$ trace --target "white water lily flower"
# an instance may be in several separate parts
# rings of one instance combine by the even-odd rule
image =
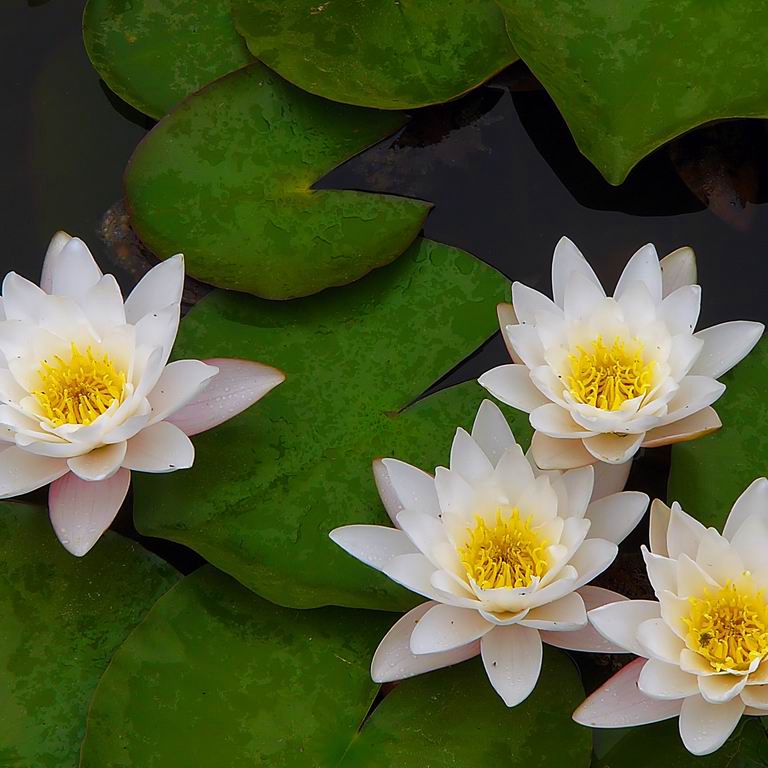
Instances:
[[[50,244],[43,268],[40,287],[12,272],[3,279],[0,318],[0,499],[15,496],[51,483],[49,502],[51,522],[62,544],[75,555],[84,556],[113,520],[127,493],[131,471],[168,472],[191,467],[195,452],[189,436],[221,423],[255,402],[285,378],[274,368],[242,360],[182,360],[167,364],[178,328],[184,276],[183,256],[179,255],[161,263],[145,275],[125,302],[113,275],[103,275],[83,241],[58,232]]]
[[[641,446],[653,447],[698,437],[717,429],[721,423],[711,406],[726,389],[717,379],[749,353],[763,333],[763,324],[743,321],[729,322],[694,333],[699,314],[701,291],[696,282],[695,258],[690,248],[679,249],[660,262],[651,244],[639,249],[626,265],[612,297],[607,296],[596,275],[573,242],[563,237],[555,248],[552,267],[553,300],[517,282],[512,287],[513,304],[499,306],[500,326],[514,363],[498,367],[481,376],[480,383],[499,400],[528,413],[536,433],[531,446],[536,463],[543,468],[572,468],[598,461],[619,464],[630,460]]]
[[[733,506],[721,534],[713,528],[706,528],[674,503],[671,509],[657,500],[652,507],[650,529],[651,550],[643,549],[648,575],[658,601],[636,600],[606,605],[589,612],[591,623],[608,641],[641,657],[618,673],[579,707],[573,716],[577,722],[594,727],[627,727],[679,716],[679,729],[685,747],[694,754],[703,755],[716,751],[732,733],[743,714],[768,716],[768,491],[768,481],[762,477],[750,485]]]
[[[587,625],[586,609],[622,598],[614,593],[585,585],[614,561],[618,543],[635,527],[647,507],[648,497],[640,492],[617,493],[592,501],[595,470],[591,466],[566,472],[540,472],[523,454],[498,407],[487,400],[480,406],[471,435],[459,428],[451,447],[450,468],[438,467],[434,477],[400,461],[386,458],[373,464],[381,499],[398,528],[355,524],[335,529],[330,537],[351,554],[411,590],[430,599],[398,621],[382,641],[372,662],[372,677],[377,683],[405,678],[481,654],[490,682],[508,706],[519,704],[532,692],[540,673],[543,641],[565,649],[602,650],[611,647]]]

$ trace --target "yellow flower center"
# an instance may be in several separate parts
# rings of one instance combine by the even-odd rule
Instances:
[[[643,356],[643,344],[635,339],[629,348],[621,338],[615,338],[611,348],[603,344],[602,337],[598,336],[587,348],[578,345],[576,354],[569,355],[572,374],[566,378],[571,393],[577,401],[605,410],[616,411],[626,401],[646,394],[652,388],[654,361],[646,362]]]
[[[712,596],[708,591],[703,598],[689,598],[691,609],[689,616],[683,619],[688,628],[687,645],[706,659],[715,671],[746,671],[753,660],[765,656],[768,651],[768,607],[761,591],[738,591],[735,585],[728,583]]]
[[[125,383],[125,373],[117,370],[107,354],[100,358],[94,356],[89,346],[83,354],[73,342],[68,361],[56,355],[53,364],[43,360],[38,371],[41,387],[32,393],[37,399],[46,417],[56,426],[67,424],[88,425],[106,411],[115,400],[122,400]]]
[[[514,508],[505,516],[500,508],[497,512],[495,525],[489,526],[478,516],[474,527],[467,530],[467,542],[459,551],[459,556],[469,578],[474,580],[481,589],[490,589],[504,587],[519,588],[529,586],[535,577],[541,578],[548,568],[545,550],[548,542],[542,539],[532,527],[533,516],[521,519],[518,508]]]

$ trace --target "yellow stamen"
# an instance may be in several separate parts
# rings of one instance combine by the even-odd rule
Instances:
[[[567,377],[568,386],[572,394],[577,401],[605,410],[617,411],[624,402],[646,394],[652,387],[655,361],[646,362],[643,356],[643,344],[637,340],[633,341],[629,350],[624,341],[617,337],[610,348],[603,344],[602,337],[598,336],[586,349],[581,346],[577,346],[578,354],[568,355],[571,366],[571,375]]]
[[[32,393],[37,399],[46,417],[56,426],[67,424],[90,424],[108,409],[113,402],[122,400],[126,380],[124,372],[117,370],[107,354],[100,358],[94,357],[90,346],[82,354],[76,344],[72,342],[69,360],[56,355],[53,364],[43,360],[38,371],[41,387]]]
[[[519,588],[529,586],[535,577],[542,578],[548,567],[545,551],[547,544],[532,527],[533,516],[521,519],[518,508],[514,508],[504,516],[500,508],[497,512],[495,525],[491,528],[478,515],[475,527],[467,529],[468,541],[459,551],[459,556],[469,578],[474,580],[482,590],[503,587]]]
[[[765,656],[768,652],[768,605],[765,601],[762,590],[738,590],[735,585],[728,583],[712,596],[707,590],[702,598],[689,598],[691,609],[689,616],[682,618],[688,628],[687,645],[706,659],[715,671],[746,671],[753,660]]]

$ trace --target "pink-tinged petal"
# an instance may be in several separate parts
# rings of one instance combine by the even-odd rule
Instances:
[[[622,464],[608,464],[604,462],[595,462],[594,466],[594,485],[592,495],[592,500],[596,500],[623,491],[626,485],[632,465],[632,461],[630,460]]]
[[[615,645],[624,648],[627,652],[642,656],[645,652],[638,640],[637,634],[639,626],[644,622],[650,619],[659,618],[661,608],[659,602],[646,600],[627,600],[609,604],[590,610],[588,615],[591,623],[600,634]]]
[[[206,365],[218,368],[218,372],[199,393],[195,395],[182,407],[167,418],[169,422],[176,425],[186,434],[191,436],[210,429],[234,417],[258,401],[274,388],[285,380],[285,376],[281,371],[266,365],[246,360],[216,358],[204,361]],[[156,397],[156,391],[168,370],[175,364],[171,363],[165,370],[158,384],[152,392],[150,399]]]
[[[414,554],[418,551],[409,538],[400,530],[382,526],[366,525],[349,525],[333,529],[329,535],[331,540],[355,558],[379,571],[383,571],[394,558],[404,554]]]
[[[614,291],[614,297],[618,299],[634,282],[640,282],[644,284],[654,302],[658,304],[662,297],[662,275],[659,260],[655,247],[650,243],[641,247],[631,258],[625,267]]]
[[[525,412],[530,412],[548,402],[531,380],[529,368],[524,365],[511,364],[497,367],[485,373],[478,379],[479,383],[495,397],[506,404]]]
[[[165,473],[191,467],[194,461],[194,447],[186,434],[176,426],[168,422],[160,422],[146,428],[128,441],[123,466],[132,470],[155,473]]]
[[[40,287],[48,294],[52,293],[53,285],[53,277],[54,265],[64,247],[70,242],[71,236],[62,231],[58,231],[54,235],[50,242],[45,256],[41,274]]]
[[[67,463],[70,470],[82,480],[93,482],[103,481],[114,475],[120,468],[125,457],[127,445],[124,441],[117,443],[103,446],[82,455],[70,458]]]
[[[692,368],[690,373],[718,378],[737,364],[754,348],[764,332],[764,324],[750,321],[731,321],[699,331],[695,336],[704,342],[703,350]]]
[[[374,655],[371,666],[371,677],[375,683],[385,683],[404,679],[462,662],[479,654],[480,650],[479,640],[462,647],[439,653],[414,655],[410,648],[411,635],[423,616],[438,603],[430,601],[414,608],[399,619],[381,641]]]
[[[156,384],[147,397],[151,410],[151,423],[167,419],[189,404],[193,401],[199,403],[204,390],[211,384],[211,380],[219,374],[219,368],[197,360],[180,360],[171,363],[165,367]],[[209,417],[210,413],[198,405],[194,412],[199,420]],[[187,418],[193,414],[189,413]]]
[[[583,440],[584,447],[597,460],[612,464],[622,464],[631,459],[638,451],[645,438],[645,433],[621,435],[614,433],[603,433]]]
[[[482,401],[474,421],[471,434],[473,438],[483,451],[494,467],[507,449],[513,447],[516,443],[513,433],[505,417],[497,405],[490,400],[486,399]]]
[[[184,280],[184,260],[183,255],[179,254],[160,263],[147,272],[128,297],[125,303],[125,309],[127,321],[132,324],[136,324],[142,318],[148,314],[158,312],[169,305],[179,304],[181,300]]]
[[[531,452],[536,465],[543,470],[558,469],[564,470],[577,468],[595,463],[595,457],[585,448],[582,439],[568,439],[552,438],[540,432],[535,432],[531,444]]]
[[[735,729],[744,711],[745,705],[739,696],[725,703],[715,704],[707,702],[700,696],[692,696],[684,700],[680,714],[679,729],[684,746],[693,754],[699,756],[710,754],[720,748]]]
[[[586,516],[591,522],[589,534],[590,538],[600,538],[619,544],[623,541],[630,532],[634,530],[646,512],[650,500],[647,494],[639,492],[621,492],[600,499],[591,503],[587,509]]]
[[[604,728],[625,728],[657,722],[678,716],[682,706],[682,700],[664,700],[651,698],[641,693],[637,685],[640,674],[647,661],[643,659],[637,659],[627,665],[587,698],[574,712],[573,718],[576,722],[589,727]]]
[[[42,275],[41,286],[47,293],[79,299],[102,278],[102,273],[84,242],[78,238],[71,238],[61,247],[64,237],[54,236],[45,259]]]
[[[440,653],[463,647],[481,638],[493,629],[494,625],[488,622],[475,610],[441,604],[437,604],[424,614],[412,632],[410,640],[410,650],[417,655]]]
[[[81,557],[89,551],[114,519],[126,496],[130,481],[130,471],[122,469],[107,480],[96,482],[85,481],[70,473],[52,483],[49,494],[49,514],[55,532],[65,549],[74,555]]]
[[[441,513],[433,476],[400,460],[388,458],[373,461],[374,478],[383,503],[391,519],[397,526],[397,516],[405,507],[423,512],[437,518]]]
[[[57,479],[69,471],[65,460],[60,458],[53,458],[30,453],[16,446],[5,447],[0,456],[0,498],[8,498],[33,491]]]
[[[747,519],[755,515],[763,515],[768,514],[768,479],[762,477],[754,480],[735,502],[727,519],[723,531],[723,536],[730,541]]]
[[[522,363],[505,331],[507,325],[518,325],[518,320],[514,308],[511,304],[505,303],[499,303],[497,306],[497,315],[501,332],[507,351],[514,363]]]
[[[510,626],[497,626],[481,639],[481,655],[486,672],[492,685],[508,707],[513,707],[525,700],[533,690],[539,678],[542,660],[542,644],[537,630],[515,624]]]
[[[554,251],[552,267],[552,276],[553,296],[555,304],[562,308],[564,304],[566,287],[573,273],[580,273],[586,277],[602,290],[600,282],[593,270],[574,243],[568,237],[562,237],[558,242]]]
[[[662,293],[665,298],[681,287],[697,283],[697,271],[695,255],[692,248],[686,246],[678,249],[665,256],[660,262],[662,273]]]
[[[694,440],[712,433],[722,427],[722,422],[714,409],[708,406],[692,415],[666,425],[649,430],[646,434],[642,447],[653,448],[676,443]]]
[[[638,688],[641,693],[656,699],[664,699],[679,700],[698,693],[698,684],[697,677],[681,670],[678,666],[653,659],[651,659],[642,668],[638,681]]]

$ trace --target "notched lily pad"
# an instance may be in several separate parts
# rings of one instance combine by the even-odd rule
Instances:
[[[194,95],[159,123],[136,150],[127,169],[125,181],[132,224],[142,239],[161,259],[183,251],[190,275],[220,287],[250,292],[267,298],[282,299],[306,295],[355,280],[401,255],[418,233],[430,207],[429,203],[388,195],[348,191],[311,189],[314,183],[340,163],[399,129],[406,122],[402,114],[355,108],[322,100],[290,85],[259,63],[221,79]]]
[[[233,0],[233,13],[238,30],[243,34],[253,54],[288,80],[307,91],[339,102],[388,109],[408,109],[451,100],[479,85],[518,58],[505,31],[504,18],[493,0],[291,0]]]
[[[347,523],[384,523],[387,519],[374,485],[370,462],[377,457],[395,456],[428,469],[447,462],[451,439],[457,426],[470,427],[484,391],[474,382],[453,387],[408,406],[437,380],[487,339],[496,329],[495,304],[508,296],[509,284],[504,277],[466,253],[441,244],[421,240],[392,265],[350,286],[289,303],[268,302],[237,294],[214,292],[197,304],[182,323],[175,354],[184,357],[230,356],[262,359],[267,349],[270,363],[286,373],[288,379],[263,402],[213,431],[196,437],[196,463],[191,470],[166,476],[138,476],[135,481],[134,518],[141,532],[184,543],[258,593],[279,604],[305,608],[328,604],[402,611],[420,600],[342,551],[327,538],[331,529]],[[514,413],[513,424],[520,441],[530,436],[526,414]]]
[[[37,768],[76,768],[79,764],[79,753],[92,693],[115,650],[152,605],[179,577],[175,570],[134,543],[109,532],[83,560],[66,553],[53,533],[45,509],[25,504],[4,502],[0,504],[0,613],[2,620],[0,639],[0,764],[7,766],[33,766]]]
[[[117,653],[95,694],[80,768],[155,766],[186,768],[197,765],[243,768],[259,765],[289,768],[369,768],[423,765],[432,768],[483,765],[523,765],[540,768],[588,768],[590,745],[589,731],[574,724],[569,715],[584,695],[574,665],[562,652],[545,651],[542,677],[530,699],[510,711],[491,688],[478,660],[402,683],[363,722],[377,690],[368,673],[371,654],[394,618],[385,614],[334,609],[295,611],[270,604],[210,567],[189,576],[159,602]]]
[[[140,111],[154,118],[162,117],[180,100],[208,83],[253,61],[245,43],[234,28],[228,0],[88,0],[83,19],[83,32],[86,49],[93,66],[111,90]]]

